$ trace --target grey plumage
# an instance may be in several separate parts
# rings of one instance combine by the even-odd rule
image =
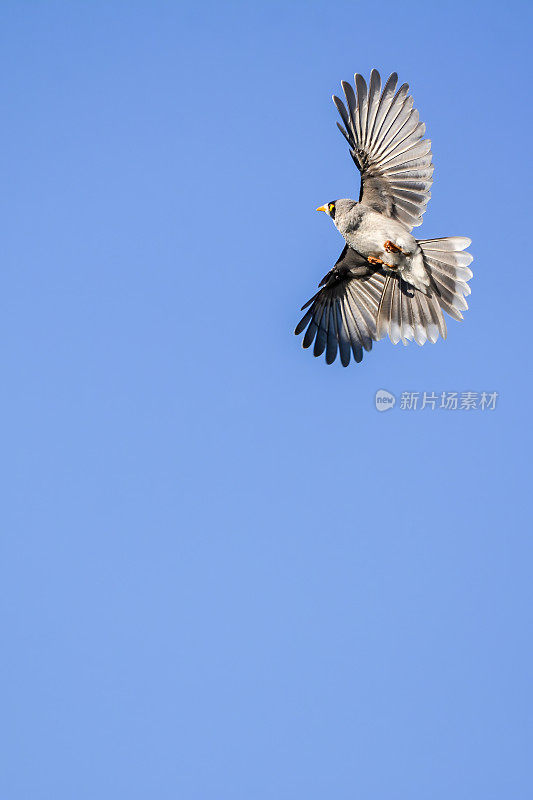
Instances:
[[[296,335],[304,331],[303,347],[313,347],[315,357],[326,353],[326,362],[331,364],[339,353],[342,366],[348,365],[351,355],[358,363],[374,341],[388,335],[393,343],[414,341],[421,345],[448,335],[442,311],[459,320],[467,306],[472,256],[464,250],[471,242],[465,237],[417,240],[410,234],[413,228],[420,225],[431,195],[433,168],[430,141],[424,138],[425,125],[421,122],[405,83],[396,91],[398,76],[394,72],[382,86],[378,70],[372,70],[368,87],[362,75],[354,75],[355,90],[348,82],[341,82],[345,100],[333,97],[343,123],[336,123],[350,147],[350,154],[361,174],[359,201],[344,199],[331,202],[321,208],[331,217],[346,243],[339,259],[319,285],[319,291],[303,308],[306,312],[296,327]]]

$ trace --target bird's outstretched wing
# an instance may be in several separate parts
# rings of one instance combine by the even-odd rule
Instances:
[[[307,328],[303,341],[303,348],[309,347],[314,343],[314,356],[321,356],[326,350],[326,361],[329,365],[334,362],[338,351],[343,366],[348,366],[352,352],[355,362],[361,362],[363,355],[363,349],[369,351],[376,336],[376,320],[386,278],[384,274],[370,265],[355,251],[346,245],[332,270],[321,280],[319,292],[302,307],[302,311],[308,309],[294,331],[297,335]]]
[[[359,200],[380,213],[396,219],[410,230],[422,223],[422,216],[429,200],[433,171],[430,140],[424,139],[425,125],[419,121],[418,111],[413,109],[413,99],[408,94],[408,84],[404,84],[396,91],[398,76],[394,72],[387,80],[382,91],[379,71],[372,70],[368,88],[363,77],[357,73],[354,77],[356,90],[344,80],[341,84],[346,98],[347,106],[338,97],[332,96],[344,124],[336,123],[350,145],[351,156],[361,173],[361,188]]]

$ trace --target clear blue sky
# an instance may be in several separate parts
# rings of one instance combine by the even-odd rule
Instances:
[[[529,800],[533,795],[530,752],[532,742],[531,295],[531,17],[526,3],[241,3],[111,2],[3,2],[0,11],[0,173],[0,344],[2,387],[2,662],[2,800],[325,800]],[[448,342],[417,348],[381,342],[360,366],[343,369],[312,358],[292,333],[300,307],[341,252],[341,237],[315,207],[335,197],[357,196],[358,180],[339,132],[330,95],[356,71],[368,75],[372,66],[408,81],[434,146],[434,192],[419,236],[469,235],[475,257],[470,308],[462,324],[450,321]],[[391,391],[498,391],[495,411],[375,411],[373,394],[382,387]]]

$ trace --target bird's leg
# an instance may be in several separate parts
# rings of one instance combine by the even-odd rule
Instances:
[[[391,241],[387,240],[383,245],[385,250],[386,251],[390,253],[400,253],[405,254],[402,250]]]

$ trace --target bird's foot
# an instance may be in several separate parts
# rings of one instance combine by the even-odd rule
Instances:
[[[404,254],[402,250],[391,241],[387,240],[384,244],[384,248],[386,252],[393,253],[400,253]]]
[[[391,270],[395,270],[398,268],[397,265],[392,265],[385,262],[380,258],[376,257],[368,256],[367,260],[371,265],[382,266],[386,267]]]

